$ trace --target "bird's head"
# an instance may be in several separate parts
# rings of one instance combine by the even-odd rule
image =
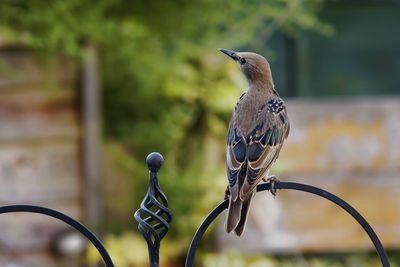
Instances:
[[[237,52],[225,49],[218,49],[236,61],[239,67],[249,82],[249,84],[256,84],[261,83],[265,85],[271,86],[273,88],[274,86],[271,73],[270,66],[267,60],[262,56],[258,54],[250,52]]]

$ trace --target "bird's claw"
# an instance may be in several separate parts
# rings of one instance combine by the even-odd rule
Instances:
[[[270,191],[274,198],[276,197],[276,193],[277,191],[275,187],[275,183],[278,182],[280,182],[274,174],[273,176],[271,176],[267,177],[266,182],[269,182],[270,184]]]
[[[229,186],[228,185],[225,191],[225,193],[224,200],[225,200],[229,198],[230,194]]]

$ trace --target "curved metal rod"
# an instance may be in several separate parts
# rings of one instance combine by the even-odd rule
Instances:
[[[229,202],[228,204],[229,199],[226,199],[215,208],[206,218],[200,226],[196,232],[194,237],[193,238],[190,246],[188,252],[185,264],[185,267],[192,267],[194,262],[194,258],[199,244],[205,232],[213,221],[226,209],[228,208]]]
[[[19,212],[26,212],[43,214],[60,220],[68,224],[80,232],[89,239],[92,243],[97,249],[101,255],[107,267],[115,267],[108,253],[103,245],[99,239],[87,228],[84,225],[72,218],[67,215],[52,209],[47,208],[39,206],[29,205],[8,205],[6,206],[0,206],[0,214],[4,213]]]
[[[275,182],[275,189],[289,189],[302,191],[318,195],[331,201],[344,209],[360,224],[367,233],[374,245],[381,261],[383,267],[391,267],[385,251],[378,237],[366,220],[362,217],[360,213],[342,199],[331,193],[322,189],[312,186],[298,183],[286,182]],[[228,200],[225,200],[214,209],[206,218],[198,229],[194,237],[190,246],[186,260],[185,267],[191,267],[193,266],[195,254],[202,237],[209,226],[224,210],[228,208]],[[270,190],[270,183],[265,183],[257,186],[257,192],[268,190]]]

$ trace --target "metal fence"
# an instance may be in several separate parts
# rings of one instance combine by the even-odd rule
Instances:
[[[164,161],[163,156],[155,151],[148,156],[146,160],[149,170],[149,189],[140,207],[135,214],[135,218],[139,223],[138,227],[145,239],[148,245],[150,267],[159,267],[159,252],[161,240],[167,233],[172,219],[172,213],[168,208],[168,202],[158,182],[158,171],[161,167]],[[334,203],[342,208],[352,216],[362,227],[368,235],[373,243],[381,261],[383,267],[389,267],[390,265],[384,249],[379,239],[373,229],[357,210],[340,198],[331,193],[319,188],[304,184],[288,182],[275,182],[274,189],[286,189],[297,190],[314,194],[324,198]],[[113,267],[114,265],[110,256],[101,241],[87,228],[82,224],[74,219],[58,211],[39,206],[29,205],[9,205],[0,207],[0,214],[14,212],[27,212],[43,214],[60,220],[70,225],[83,234],[86,238],[90,240],[97,249],[102,257],[107,267]],[[196,232],[189,248],[185,263],[185,267],[192,267],[194,263],[195,255],[200,242],[205,232],[211,224],[224,210],[228,208],[228,200],[224,200],[207,216]],[[265,183],[257,186],[257,192],[271,190],[270,183]]]

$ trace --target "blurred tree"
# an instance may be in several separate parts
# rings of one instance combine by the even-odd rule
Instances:
[[[132,176],[132,205],[137,207],[146,191],[147,181],[144,159],[149,152],[156,151],[163,153],[166,159],[166,165],[161,172],[161,183],[169,199],[175,218],[169,238],[185,239],[186,244],[197,225],[214,203],[223,198],[225,182],[223,164],[214,166],[205,152],[207,145],[216,140],[220,143],[224,142],[228,120],[233,106],[241,92],[233,88],[247,88],[243,80],[237,80],[236,66],[224,57],[217,55],[217,47],[231,48],[246,47],[250,44],[257,49],[264,49],[265,42],[274,31],[280,29],[289,34],[295,34],[298,29],[314,30],[328,34],[333,29],[319,21],[315,14],[324,0],[278,0],[264,1],[226,0],[220,1],[208,0],[176,1],[118,0],[59,0],[55,1],[27,0],[12,0],[0,2],[0,35],[14,42],[27,45],[41,52],[66,54],[79,62],[82,58],[83,46],[90,43],[98,47],[101,55],[101,70],[103,93],[103,129],[108,158],[113,164]],[[224,149],[213,151],[223,159]],[[116,200],[109,201],[110,209],[115,209]]]

